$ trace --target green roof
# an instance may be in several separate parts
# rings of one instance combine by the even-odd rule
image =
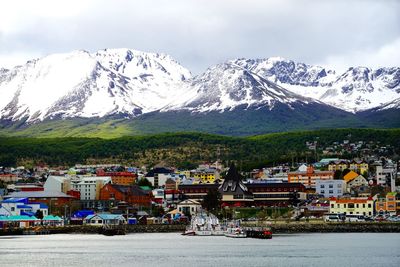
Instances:
[[[19,215],[13,215],[11,216],[2,216],[0,217],[0,221],[37,221],[40,220],[35,217],[36,216]]]
[[[44,217],[43,220],[48,221],[62,221],[63,219],[58,216],[48,215]]]

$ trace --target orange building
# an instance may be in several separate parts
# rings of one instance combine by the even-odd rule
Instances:
[[[375,208],[376,212],[381,214],[384,213],[396,214],[396,192],[391,192],[387,193],[385,198],[378,198],[376,202],[375,203]]]
[[[306,171],[302,171],[290,172],[288,174],[288,182],[291,183],[299,183],[303,184],[306,188],[315,188],[316,182],[316,180],[329,180],[333,179],[334,173],[333,171],[324,171],[314,170],[313,166],[308,166]]]
[[[97,175],[100,176],[110,176],[113,184],[122,185],[132,185],[135,181],[137,176],[136,175],[136,174],[128,172],[105,172],[104,170],[100,169],[99,168],[96,172]]]
[[[144,206],[148,207],[151,206],[151,193],[148,193],[140,188],[140,187],[136,185],[131,185],[127,186],[125,185],[107,184],[101,188],[100,193],[100,200],[110,200],[125,201],[131,205]]]

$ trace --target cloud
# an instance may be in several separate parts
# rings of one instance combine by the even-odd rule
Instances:
[[[105,48],[116,48],[123,47],[152,52],[163,52],[171,55],[196,74],[208,67],[228,59],[241,57],[256,58],[279,56],[312,64],[343,61],[342,65],[353,65],[358,62],[354,54],[364,51],[373,53],[390,44],[400,36],[400,1],[388,1],[302,0],[280,0],[276,1],[256,0],[239,1],[233,0],[208,1],[202,0],[156,0],[140,1],[118,0],[61,0],[57,1],[47,0],[16,0],[3,2],[0,11],[0,66],[4,66],[5,58],[11,65],[13,55],[18,65],[24,56],[43,56],[47,54],[83,49],[94,51]],[[392,59],[381,56],[375,59],[377,64],[385,65]]]
[[[322,63],[322,65],[329,66],[334,68],[338,70],[345,70],[353,66],[361,66],[373,68],[386,67],[400,67],[400,37],[392,42],[384,45],[376,50],[374,49],[368,48],[361,50],[348,52],[347,54],[328,56],[325,63]]]

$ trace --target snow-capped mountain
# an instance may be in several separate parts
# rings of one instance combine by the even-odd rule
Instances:
[[[180,90],[185,80],[190,78],[191,74],[168,55],[147,53],[126,49],[107,49],[92,53],[81,51],[75,51],[71,53],[50,55],[40,59],[29,61],[25,65],[16,67],[10,70],[1,69],[0,74],[0,118],[11,120],[25,119],[29,122],[58,117],[100,117],[108,115],[121,114],[132,116],[156,110],[168,103],[176,96],[182,94]]]
[[[325,103],[344,110],[352,112],[356,112],[383,106],[397,98],[400,98],[400,68],[398,67],[373,69],[362,67],[349,68],[344,74],[339,74],[335,71],[318,66],[313,66],[279,58],[270,58],[266,59],[251,60],[241,59],[236,60],[236,64],[244,67],[271,81],[275,82],[285,88],[297,94],[307,97],[313,98]]]
[[[292,103],[296,102],[304,104],[311,102],[316,102],[315,100],[306,98],[291,92],[259,75],[245,66],[238,64],[235,60],[231,60],[224,63],[211,67],[203,74],[193,78],[187,86],[187,90],[185,94],[168,105],[161,111],[178,110],[188,110],[198,112],[221,111],[231,111],[240,106],[246,108],[262,108],[273,109],[276,103],[283,103],[290,107]]]
[[[263,109],[267,111],[278,109],[285,111],[304,108],[302,114],[309,114],[313,112],[312,106],[320,112],[324,110],[341,109],[347,112],[357,112],[372,109],[376,111],[399,108],[400,98],[400,68],[382,68],[375,70],[361,67],[351,68],[344,73],[318,66],[309,65],[279,58],[255,59],[235,59],[211,67],[201,75],[191,77],[191,73],[169,56],[164,54],[147,53],[128,49],[106,49],[93,53],[82,51],[74,51],[70,53],[49,55],[40,59],[32,60],[23,65],[10,69],[0,69],[0,120],[13,121],[25,120],[30,123],[49,119],[82,117],[86,118],[116,115],[133,118],[146,113],[180,111],[200,113],[233,111],[237,106],[244,110],[254,110]]]

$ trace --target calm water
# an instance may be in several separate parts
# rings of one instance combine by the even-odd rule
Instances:
[[[234,239],[223,237],[194,237],[182,236],[177,233],[155,234],[133,234],[109,237],[100,235],[63,235],[0,237],[0,266],[136,266],[358,266],[400,266],[400,234],[374,233],[363,234],[359,233],[341,234],[343,233],[324,234],[275,235],[272,240],[244,239]]]

